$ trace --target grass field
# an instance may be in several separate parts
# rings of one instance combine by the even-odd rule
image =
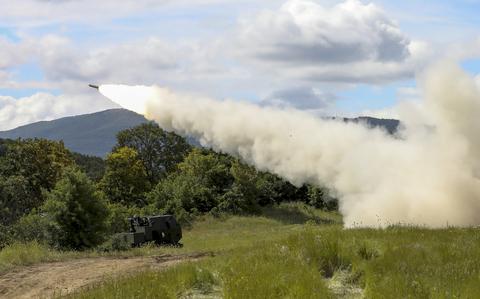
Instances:
[[[259,240],[274,240],[284,237],[287,233],[301,229],[303,223],[308,221],[316,223],[341,223],[341,216],[335,213],[328,213],[316,210],[302,205],[290,204],[285,204],[265,211],[263,216],[241,217],[233,216],[226,218],[203,217],[198,220],[192,228],[184,229],[184,234],[182,242],[185,246],[181,248],[175,248],[148,246],[120,252],[104,252],[96,250],[78,252],[74,251],[60,252],[34,242],[26,244],[17,243],[6,247],[0,250],[0,274],[18,266],[26,266],[46,262],[60,261],[78,258],[105,256],[144,256],[168,253],[215,252],[226,251],[244,246],[249,246]]]
[[[164,271],[147,271],[105,281],[70,295],[69,298],[480,298],[480,230],[451,228],[439,230],[411,227],[393,227],[385,229],[342,229],[339,215],[317,211],[298,205],[285,205],[266,212],[262,216],[213,218],[207,217],[196,222],[191,229],[184,232],[184,248],[147,248],[116,254],[145,255],[164,253],[211,252],[216,255],[197,262],[184,263]],[[77,257],[78,254],[53,252],[48,251],[37,255],[31,262],[40,262],[46,259],[63,259]],[[9,251],[0,251],[0,265]],[[17,264],[21,264],[22,258],[17,258]]]

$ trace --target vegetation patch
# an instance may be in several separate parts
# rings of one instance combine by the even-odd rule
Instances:
[[[198,279],[191,283],[181,285],[182,294],[198,294],[218,296],[219,290],[222,298],[478,298],[480,294],[478,279],[480,275],[479,250],[480,232],[476,229],[448,229],[434,230],[410,227],[394,227],[379,230],[369,229],[358,229],[344,230],[338,225],[318,225],[314,224],[288,225],[274,220],[270,223],[277,226],[278,230],[259,225],[256,232],[244,243],[237,241],[237,232],[241,233],[251,223],[266,223],[273,220],[261,217],[234,217],[226,220],[225,231],[230,231],[230,241],[237,242],[229,248],[227,239],[212,247],[220,248],[224,246],[229,249],[209,259],[189,265],[190,277],[196,273]],[[124,283],[128,283],[129,278],[119,278],[102,283],[91,289],[70,295],[74,298],[93,298],[100,293],[107,298],[114,298],[113,294],[119,294],[115,287],[122,289]],[[220,220],[208,219],[193,226],[189,240],[195,240],[196,234],[211,229],[213,233]],[[182,274],[176,278],[174,268],[163,272],[155,272],[160,278],[155,282],[163,286],[162,275],[168,275],[169,279],[178,279],[175,284],[185,281]],[[259,231],[270,234],[270,239],[262,239]],[[174,292],[168,296],[181,296]],[[197,273],[203,273],[200,279]],[[139,291],[142,296],[146,294]]]

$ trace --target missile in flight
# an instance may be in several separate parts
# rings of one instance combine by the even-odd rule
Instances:
[[[99,86],[97,85],[91,84],[87,85],[90,87],[98,90],[99,88]]]

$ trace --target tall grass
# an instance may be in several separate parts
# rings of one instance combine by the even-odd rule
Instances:
[[[372,230],[358,231],[351,231],[345,234],[351,236],[356,235],[365,239],[376,240],[381,254],[364,265],[366,287],[365,291],[368,298],[384,298],[388,296],[392,298],[480,298],[480,231],[476,229],[455,229],[433,230],[418,228],[393,228],[388,230],[376,231]]]
[[[110,279],[70,295],[71,298],[198,298],[294,298],[330,298],[362,295],[366,298],[480,298],[480,230],[454,228],[435,230],[418,227],[392,227],[385,229],[342,229],[337,215],[309,209],[299,205],[283,205],[261,216],[249,217],[231,216],[218,218],[206,217],[197,221],[192,228],[184,232],[184,249],[147,247],[116,254],[127,255],[153,255],[166,252],[173,253],[214,251],[216,256],[194,263],[182,264],[163,271],[148,271]],[[100,253],[59,253],[35,243],[25,245],[17,244],[6,248],[0,252],[0,273],[15,266],[82,256],[94,256]]]
[[[190,290],[194,289],[202,293],[212,293],[215,282],[215,278],[211,272],[204,269],[201,265],[197,265],[192,263],[186,263],[178,266],[161,272],[151,271],[147,271],[119,279],[112,280],[97,287],[94,286],[79,293],[68,296],[72,298],[133,298],[160,298],[158,299],[178,298],[185,294]]]
[[[214,252],[226,251],[241,247],[249,246],[259,240],[274,240],[282,238],[286,233],[295,231],[301,228],[301,223],[313,219],[329,221],[331,217],[338,217],[305,206],[301,204],[283,204],[268,211],[279,216],[234,216],[224,215],[220,217],[205,216],[198,219],[192,228],[184,229],[184,236],[182,242],[185,246],[181,248],[147,246],[119,252],[114,251],[106,252],[96,249],[81,252],[73,251],[58,251],[36,242],[24,243],[15,243],[0,250],[0,273],[7,271],[13,267],[31,265],[37,263],[59,261],[75,258],[106,256],[149,256],[167,253]],[[296,217],[295,224],[286,224],[280,215]]]
[[[65,255],[57,251],[52,250],[46,246],[40,244],[36,242],[26,243],[27,244],[20,243],[16,243],[7,246],[3,248],[0,252],[0,273],[3,273],[15,267],[20,266],[24,266],[33,264],[37,263],[54,261],[62,259],[67,257]]]
[[[331,298],[332,295],[324,283],[324,270],[331,271],[344,266],[342,258],[333,251],[322,251],[331,247],[337,240],[325,240],[317,238],[312,233],[308,233],[279,241],[263,241],[256,243],[254,247],[236,249],[214,258],[194,264],[182,265],[162,272],[148,271],[141,274],[113,279],[70,296],[72,298],[178,298],[185,297],[191,293],[198,293],[205,294],[209,298],[217,296],[224,298]]]
[[[111,280],[71,296],[75,298],[96,298],[100,295],[105,298],[130,298],[130,293],[123,297],[122,293],[125,288],[138,291],[139,296],[156,296],[155,288],[163,290],[175,285],[172,290],[161,294],[169,298],[180,297],[199,289],[203,293],[226,298],[331,298],[349,295],[349,290],[354,290],[357,297],[362,295],[366,298],[480,298],[480,232],[476,229],[452,229],[434,230],[410,227],[395,227],[381,230],[365,229],[344,230],[339,227],[309,224],[280,239],[254,242],[253,245],[230,250],[219,256],[194,264],[184,265],[162,272],[146,272],[137,277],[157,277],[151,288],[145,285],[146,282],[139,283],[136,276]],[[341,275],[342,279],[335,289],[328,286]],[[203,273],[201,277],[194,273]],[[189,280],[185,277],[196,277]],[[234,230],[231,238],[235,237]]]

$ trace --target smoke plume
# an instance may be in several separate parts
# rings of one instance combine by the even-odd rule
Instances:
[[[254,104],[228,100],[221,101],[173,93],[167,89],[157,87],[102,85],[99,90],[106,96],[124,107],[145,115],[149,119],[156,121],[164,129],[198,138],[202,145],[238,156],[258,169],[273,172],[295,184],[309,183],[329,187],[339,199],[340,208],[346,226],[382,226],[401,223],[442,227],[449,225],[466,226],[480,225],[480,92],[473,79],[453,64],[444,64],[430,70],[422,80],[424,99],[422,105],[426,118],[406,123],[397,136],[392,136],[379,129],[371,129],[359,124],[330,120],[323,120],[298,110],[261,107]]]

